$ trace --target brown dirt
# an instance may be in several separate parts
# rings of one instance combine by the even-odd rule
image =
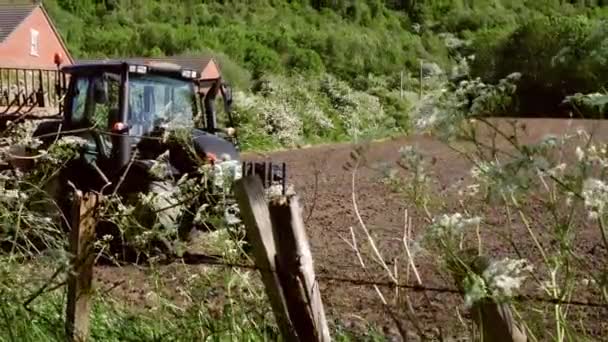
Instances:
[[[372,261],[353,208],[351,188],[351,171],[346,167],[352,159],[353,145],[340,144],[271,153],[272,160],[287,162],[290,183],[294,185],[304,204],[304,214],[314,256],[316,269],[321,283],[321,291],[329,318],[340,322],[349,329],[364,330],[363,324],[369,322],[377,323],[390,335],[396,335],[395,325],[383,310],[375,290],[370,285],[358,285],[328,279],[333,278],[365,279],[382,282],[390,280]],[[471,164],[442,143],[428,136],[416,136],[368,144],[362,148],[363,164],[358,170],[356,180],[356,198],[361,216],[374,237],[379,249],[391,267],[395,267],[392,259],[397,258],[402,270],[404,253],[402,241],[404,226],[404,213],[406,208],[413,219],[414,237],[420,236],[425,228],[424,215],[400,194],[381,182],[384,168],[395,164],[399,156],[398,149],[405,145],[414,145],[436,163],[431,168],[441,198],[446,199],[468,174]],[[440,327],[449,337],[460,338],[466,335],[466,331],[458,319],[457,310],[465,316],[460,295],[437,293],[428,293],[428,300],[421,293],[411,293],[411,302],[418,321],[430,337]],[[510,233],[517,237],[516,244],[521,255],[537,262],[540,256],[524,227],[515,220],[509,229],[504,211],[487,203],[477,203],[478,209],[487,214],[487,224],[483,234],[484,249],[489,255],[517,257],[514,250],[498,233]],[[600,138],[605,139],[608,134],[608,122],[546,119],[530,119],[517,121],[526,126],[527,134],[523,142],[535,142],[548,134],[561,134],[582,125],[588,130],[596,130]],[[589,228],[580,232],[581,239],[576,248],[590,267],[602,267],[607,254],[597,243],[600,239],[597,229]],[[452,283],[438,272],[435,258],[421,253],[416,261],[426,286],[451,287]],[[586,318],[592,336],[608,336],[607,309],[596,309],[575,310],[568,319],[578,320],[577,311]],[[357,233],[363,256],[370,267],[371,275],[366,274],[360,266],[356,255],[345,241],[350,241],[349,227],[353,227]],[[142,275],[118,274],[110,268],[100,268],[98,274],[103,281],[110,284],[114,279],[126,277],[139,280]],[[452,211],[463,212],[454,200],[447,208],[430,208],[436,214]],[[582,287],[576,293],[580,299],[600,301],[597,297],[587,292]],[[544,249],[552,248],[552,241],[545,234],[540,236]],[[122,289],[131,297],[144,287]],[[395,291],[384,288],[383,293],[390,302]],[[541,206],[532,211],[538,214],[538,219],[547,212]],[[406,318],[405,326],[409,331],[415,328]],[[548,310],[541,318],[551,321]],[[399,312],[404,313],[404,305],[400,304]],[[549,325],[546,330],[550,333],[555,329]],[[549,336],[539,336],[539,340],[547,340]],[[542,233],[542,223],[536,223]]]

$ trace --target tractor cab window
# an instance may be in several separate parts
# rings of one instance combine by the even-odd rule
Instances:
[[[89,127],[93,126],[101,130],[105,130],[109,129],[111,123],[110,116],[118,114],[119,106],[119,98],[120,80],[118,75],[106,74],[101,75],[89,76],[80,76],[75,78],[74,84],[71,113],[71,122],[73,126],[80,127]]]
[[[119,108],[119,102],[120,76],[113,74],[106,74],[87,76],[77,76],[74,81],[73,96],[71,110],[71,125],[75,128],[92,128],[102,132],[106,132],[110,130],[112,123],[118,118]],[[109,151],[111,148],[111,137],[106,134],[101,134],[100,137],[104,150]],[[86,139],[92,144],[96,144],[92,131],[82,132],[81,136]]]
[[[129,80],[129,120],[130,134],[136,136],[143,136],[159,128],[192,127],[195,111],[195,91],[191,82],[163,76],[151,74],[140,75],[132,74]]]
[[[77,78],[75,82],[74,89],[74,95],[72,105],[71,115],[71,119],[72,123],[83,123],[85,116],[85,111],[89,82],[89,78]]]

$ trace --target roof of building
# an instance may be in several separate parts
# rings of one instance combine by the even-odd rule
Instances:
[[[164,57],[139,57],[119,58],[97,59],[83,59],[75,61],[78,64],[96,64],[111,61],[122,61],[135,64],[145,64],[148,62],[164,62],[173,63],[179,65],[181,68],[193,70],[200,72],[208,66],[213,59],[207,56],[181,55],[176,56]]]
[[[123,60],[109,60],[105,61],[95,62],[78,63],[62,67],[62,71],[69,74],[90,75],[94,75],[103,72],[107,72],[117,74],[122,73],[125,61]],[[148,66],[148,72],[158,73],[166,76],[186,79],[190,79],[190,77],[186,77],[182,75],[183,68],[167,65],[156,65],[152,66]],[[127,62],[128,65],[133,63]]]
[[[72,62],[73,60],[66,45],[50,17],[42,4],[39,0],[18,1],[14,0],[0,0],[0,43],[4,42],[19,26],[26,19],[31,15],[36,8],[40,8],[64,50],[67,55],[66,57]]]
[[[3,42],[34,10],[39,5],[32,3],[11,3],[4,0],[0,2],[0,42]]]

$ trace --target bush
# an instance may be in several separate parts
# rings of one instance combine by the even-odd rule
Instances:
[[[520,72],[523,76],[518,92],[522,112],[555,112],[565,96],[578,92],[590,92],[600,88],[605,81],[608,70],[606,59],[608,55],[608,41],[601,32],[605,32],[605,24],[582,16],[536,16],[521,25],[507,36],[494,39],[496,31],[487,31],[477,37],[475,44],[479,53],[473,65],[473,76],[479,76],[492,83],[513,72]]]
[[[287,63],[288,68],[297,72],[309,72],[315,74],[320,73],[324,71],[324,66],[320,56],[315,51],[296,48],[289,56]]]

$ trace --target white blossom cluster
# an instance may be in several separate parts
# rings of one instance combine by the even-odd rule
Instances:
[[[563,102],[584,110],[593,110],[599,113],[604,113],[608,108],[608,94],[594,92],[596,93],[584,94],[578,93],[566,97]]]
[[[505,174],[504,165],[495,160],[489,161],[482,160],[477,162],[475,166],[473,166],[470,172],[472,178],[475,183],[469,186],[468,191],[464,192],[473,195],[479,194],[482,189],[489,192],[496,188],[500,188],[503,190],[508,191],[512,190],[516,185],[511,182],[509,182]]]
[[[247,134],[267,137],[284,146],[294,146],[307,137],[325,137],[346,134],[352,139],[377,133],[380,129],[393,126],[387,124],[392,118],[384,109],[378,96],[355,90],[346,83],[330,75],[324,75],[316,78],[270,76],[259,84],[254,93],[235,92],[235,116],[249,125]],[[382,80],[371,79],[371,83],[377,84],[383,91]]]
[[[38,128],[38,123],[32,120],[26,120],[22,122],[17,124],[10,122],[7,123],[10,134],[4,134],[2,138],[0,138],[0,146],[12,146],[16,145],[27,148],[36,149],[41,145],[42,141],[39,139],[33,137],[34,131]]]
[[[426,172],[424,158],[420,152],[413,146],[408,145],[400,148],[399,152],[401,159],[405,164],[408,168],[410,172],[413,172],[414,176],[413,181],[419,184],[423,184],[431,180],[430,179]]]
[[[447,86],[441,87],[437,90],[426,94],[424,99],[416,106],[413,112],[413,120],[418,130],[432,130],[445,137],[450,137],[460,132],[460,122],[471,117],[482,116],[491,113],[495,114],[504,111],[511,103],[513,95],[516,89],[516,84],[522,75],[518,73],[512,73],[495,85],[483,83],[480,78],[461,81],[453,91],[448,91]]]
[[[502,297],[509,297],[513,296],[514,292],[519,289],[527,277],[524,273],[530,273],[534,268],[524,259],[514,259],[506,258],[502,260],[492,262],[488,268],[483,272],[483,276],[486,281],[488,288],[493,295],[498,295]]]
[[[251,115],[264,125],[262,128],[265,133],[276,138],[281,143],[289,146],[298,142],[302,134],[302,122],[299,114],[291,106],[288,98],[282,98],[282,88],[277,88],[275,93],[271,93],[265,96],[252,94],[247,94],[240,92],[235,92],[235,102],[238,104],[236,109],[237,115]]]
[[[481,222],[481,217],[466,217],[460,213],[455,213],[450,215],[444,214],[438,217],[434,218],[432,223],[428,231],[429,237],[447,241],[450,241],[464,234],[468,228],[478,226]]]
[[[594,144],[589,144],[589,146],[585,148],[578,146],[575,151],[578,161],[592,165],[596,165],[602,168],[608,167],[608,145],[604,143],[598,145]]]
[[[346,129],[347,134],[351,137],[356,137],[377,130],[381,122],[385,117],[384,111],[378,98],[369,94],[351,89],[346,83],[328,75],[323,78],[321,85],[321,91],[328,97],[331,104],[342,124]]]
[[[588,210],[589,218],[593,219],[597,219],[605,213],[606,205],[608,202],[608,185],[602,180],[593,178],[589,178],[584,181],[583,186],[582,195],[584,199],[584,204],[587,210]]]
[[[468,47],[472,44],[472,40],[464,40],[459,38],[454,34],[450,32],[443,32],[445,33],[440,33],[438,36],[444,40],[444,45],[449,49],[457,50],[463,48]]]
[[[27,194],[23,192],[16,189],[2,189],[2,196],[0,196],[0,202],[1,202],[5,205],[14,205],[22,202],[26,200],[28,196]]]
[[[533,268],[525,259],[514,259],[507,258],[500,260],[491,262],[481,275],[470,273],[464,281],[465,293],[465,306],[469,308],[479,301],[488,297],[498,301],[504,301],[514,296],[517,290],[519,290],[527,277],[526,273],[532,272]]]

